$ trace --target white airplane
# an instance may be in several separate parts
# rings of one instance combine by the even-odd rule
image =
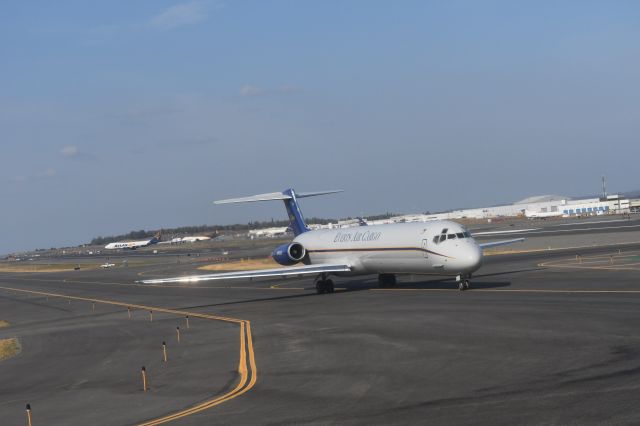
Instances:
[[[470,275],[481,267],[483,256],[482,249],[522,241],[522,238],[478,244],[463,225],[451,221],[441,220],[419,223],[404,223],[372,225],[347,229],[332,229],[308,230],[296,199],[334,193],[342,191],[331,191],[296,193],[292,188],[281,192],[217,201],[216,204],[280,200],[284,201],[295,237],[292,242],[278,247],[272,253],[273,260],[287,268],[245,271],[144,280],[139,282],[149,284],[176,282],[190,283],[209,280],[310,275],[316,275],[316,289],[319,294],[334,292],[334,284],[329,275],[348,276],[377,274],[380,287],[395,286],[397,274],[426,274],[455,276],[460,290],[468,290]]]
[[[542,212],[526,210],[525,208],[525,217],[529,218],[534,219],[538,218],[543,219],[550,217],[558,217],[563,216],[563,212],[557,211],[553,212]]]
[[[102,268],[110,268],[116,266],[114,265],[116,264],[107,262],[99,266]]]
[[[155,236],[150,239],[139,241],[118,242],[110,243],[105,246],[105,249],[113,250],[114,249],[124,249],[137,250],[135,249],[159,243],[161,239],[161,234],[159,231]]]
[[[249,230],[249,235],[252,237],[265,237],[263,236],[272,237],[284,235],[289,231],[289,227],[273,227],[269,228]]]
[[[174,244],[193,243],[203,241],[211,240],[211,237],[207,236],[188,236],[184,237],[177,237],[173,238],[169,241],[159,242],[159,244]]]
[[[207,236],[188,236],[186,237],[182,237],[182,242],[192,243],[197,242],[211,240],[211,237]]]

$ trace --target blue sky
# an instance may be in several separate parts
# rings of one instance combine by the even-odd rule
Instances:
[[[286,217],[281,205],[213,206],[214,199],[280,190],[291,186],[300,190],[345,189],[345,194],[303,201],[304,214],[332,217],[386,212],[415,212],[510,202],[532,195],[550,193],[577,195],[598,192],[600,175],[606,174],[612,191],[639,188],[640,72],[640,3],[633,1],[482,1],[137,1],[126,2],[46,1],[7,1],[0,3],[0,138],[1,142],[0,195],[2,199],[0,253],[32,248],[80,244],[95,236],[181,225],[228,223]]]

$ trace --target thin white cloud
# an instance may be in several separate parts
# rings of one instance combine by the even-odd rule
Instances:
[[[18,183],[27,181],[29,179],[25,176],[16,176],[12,178],[9,181],[13,183]]]
[[[23,175],[14,177],[10,179],[10,182],[15,183],[25,183],[34,181],[39,180],[43,180],[51,178],[57,176],[57,171],[53,168],[48,168],[41,171],[28,176]]]
[[[241,87],[239,92],[240,96],[246,97],[259,96],[265,93],[265,90],[261,89],[257,87],[253,86],[247,84]]]
[[[34,177],[38,179],[44,179],[53,177],[57,175],[57,171],[52,168],[48,168],[34,175]]]
[[[301,91],[301,89],[295,86],[287,85],[281,86],[275,89],[270,89],[262,88],[247,84],[246,84],[240,88],[239,92],[240,96],[245,97],[252,97],[268,95],[288,94],[297,93]]]
[[[74,145],[66,145],[68,146],[64,146],[60,152],[63,156],[68,157],[74,157],[78,155],[79,151],[78,152],[78,147]]]
[[[289,85],[285,85],[280,87],[279,87],[277,91],[280,93],[286,94],[287,93],[297,93],[301,91],[302,90],[298,87]]]
[[[192,2],[183,3],[172,6],[166,9],[162,12],[151,19],[150,24],[153,28],[164,30],[169,30],[184,26],[191,25],[201,22],[207,19],[208,15],[206,9],[206,4],[201,1],[190,1]]]

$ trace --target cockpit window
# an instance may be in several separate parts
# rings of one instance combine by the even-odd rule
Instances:
[[[433,236],[433,243],[438,244],[448,239],[456,239],[471,238],[471,234],[467,231],[447,234],[449,228],[443,228],[441,234]]]

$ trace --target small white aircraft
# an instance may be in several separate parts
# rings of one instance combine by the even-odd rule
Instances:
[[[551,217],[558,217],[563,216],[563,212],[558,211],[544,212],[526,210],[525,208],[525,217],[532,219],[545,219]]]
[[[161,234],[159,231],[155,236],[150,239],[139,241],[118,242],[110,243],[105,246],[105,249],[113,250],[114,249],[122,249],[137,250],[135,249],[159,243],[161,239]]]
[[[331,191],[296,193],[292,188],[279,193],[263,194],[247,197],[216,201],[217,204],[279,200],[284,201],[295,237],[292,242],[278,247],[272,253],[273,260],[287,268],[245,271],[144,280],[139,282],[149,284],[176,282],[190,283],[208,280],[309,275],[316,275],[316,289],[319,294],[334,292],[334,285],[329,275],[347,276],[377,274],[380,287],[395,286],[397,274],[426,274],[455,276],[461,291],[470,288],[469,278],[482,264],[483,248],[524,241],[520,238],[482,244],[478,244],[465,227],[455,222],[443,220],[420,222],[375,225],[338,229],[308,230],[296,199],[334,193],[342,191]]]
[[[107,262],[99,266],[102,268],[110,268],[116,266],[114,265],[116,264]]]

